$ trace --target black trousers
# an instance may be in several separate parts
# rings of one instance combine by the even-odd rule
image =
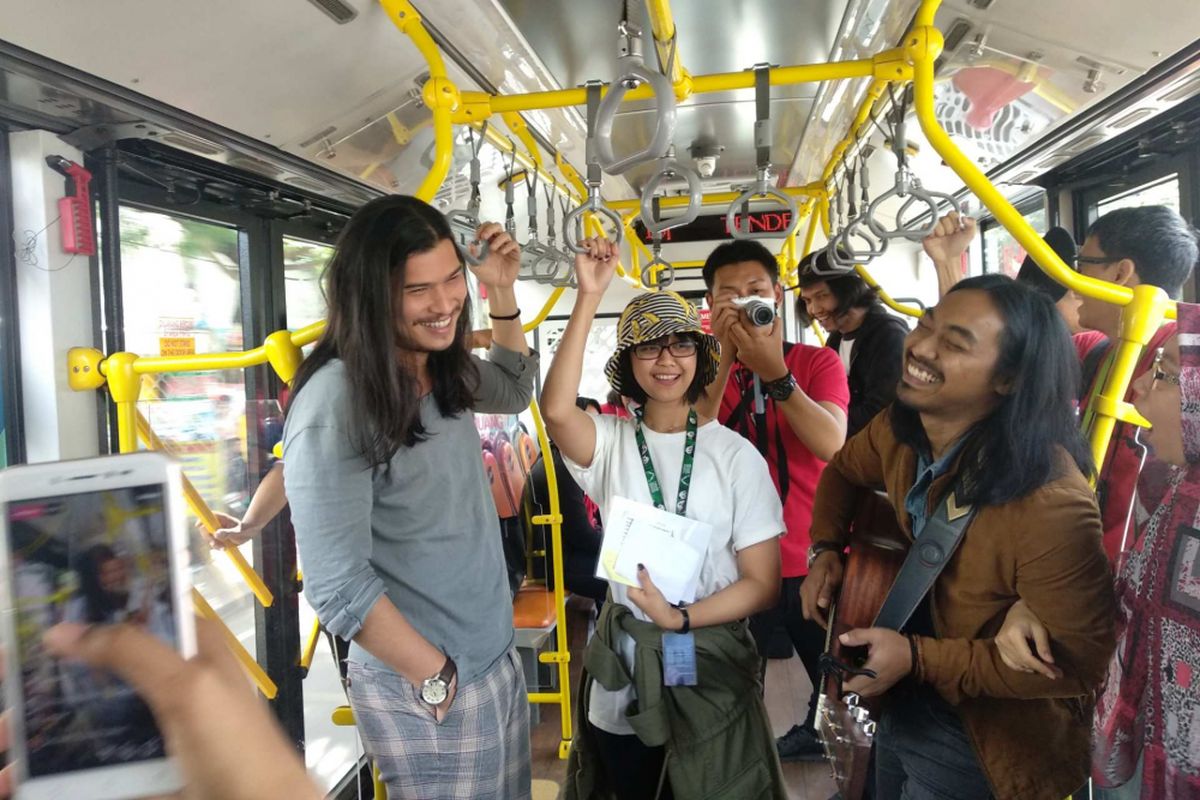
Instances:
[[[814,726],[819,690],[819,659],[825,648],[826,631],[814,621],[804,619],[801,610],[800,590],[804,580],[803,576],[783,578],[779,600],[776,606],[753,616],[750,621],[750,629],[758,645],[760,656],[763,656],[763,675],[766,668],[765,650],[771,631],[781,624],[786,630],[791,641],[805,668],[813,687],[808,709],[803,725],[810,727]]]
[[[672,796],[669,781],[664,781],[662,795],[656,795],[665,760],[665,747],[648,747],[635,735],[618,735],[606,732],[585,721],[590,726],[596,746],[598,758],[605,772],[608,784],[613,790],[618,800],[671,800]]]

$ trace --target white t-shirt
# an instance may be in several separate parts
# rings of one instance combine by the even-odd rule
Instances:
[[[686,516],[712,525],[712,533],[699,578],[697,601],[713,594],[739,580],[736,558],[737,551],[781,535],[785,529],[782,507],[765,461],[751,442],[713,420],[699,427]],[[591,466],[586,469],[564,458],[570,472],[583,491],[595,501],[604,516],[613,497],[620,496],[653,506],[635,436],[635,421],[611,416],[592,417],[596,428],[596,447]],[[659,479],[667,509],[673,513],[683,457],[684,433],[660,433],[642,427]],[[612,734],[633,734],[633,730],[625,718],[625,710],[636,698],[633,686],[612,693],[593,683],[589,706],[589,722]],[[640,619],[649,619],[627,599],[627,586],[610,582],[614,601],[627,607]],[[615,646],[633,673],[635,647],[632,637],[622,634]]]
[[[851,357],[855,341],[854,338],[843,337],[839,345],[839,355],[848,375],[851,367]]]

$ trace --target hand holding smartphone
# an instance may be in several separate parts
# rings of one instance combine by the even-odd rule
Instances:
[[[195,652],[194,619],[190,601],[180,468],[160,453],[138,454],[17,467],[0,473],[0,523],[4,543],[0,554],[10,745],[17,800],[118,800],[174,792],[182,787],[182,779],[149,707],[131,686],[107,670],[55,657],[43,644],[44,633],[61,622],[85,627],[120,624],[139,629],[185,659]]]

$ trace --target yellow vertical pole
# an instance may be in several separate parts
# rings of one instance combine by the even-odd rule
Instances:
[[[106,375],[111,395],[117,410],[118,448],[120,453],[131,453],[137,450],[136,404],[139,398],[141,382],[134,368],[137,357],[134,353],[120,352],[112,355],[106,361]]]
[[[560,758],[565,758],[573,735],[569,666],[570,656],[567,636],[564,585],[561,508],[557,488],[557,476],[548,438],[536,399],[531,401],[530,410],[535,426],[537,438],[546,470],[546,476],[549,493],[549,520],[534,520],[540,524],[549,523],[552,540],[552,568],[554,579],[554,600],[557,618],[556,633],[556,651],[551,660],[557,664],[561,727]]]

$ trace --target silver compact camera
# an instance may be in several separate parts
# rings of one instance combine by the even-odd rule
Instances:
[[[742,309],[751,323],[756,326],[764,327],[773,324],[776,317],[776,311],[774,305],[768,301],[758,296],[734,297],[730,302]]]

